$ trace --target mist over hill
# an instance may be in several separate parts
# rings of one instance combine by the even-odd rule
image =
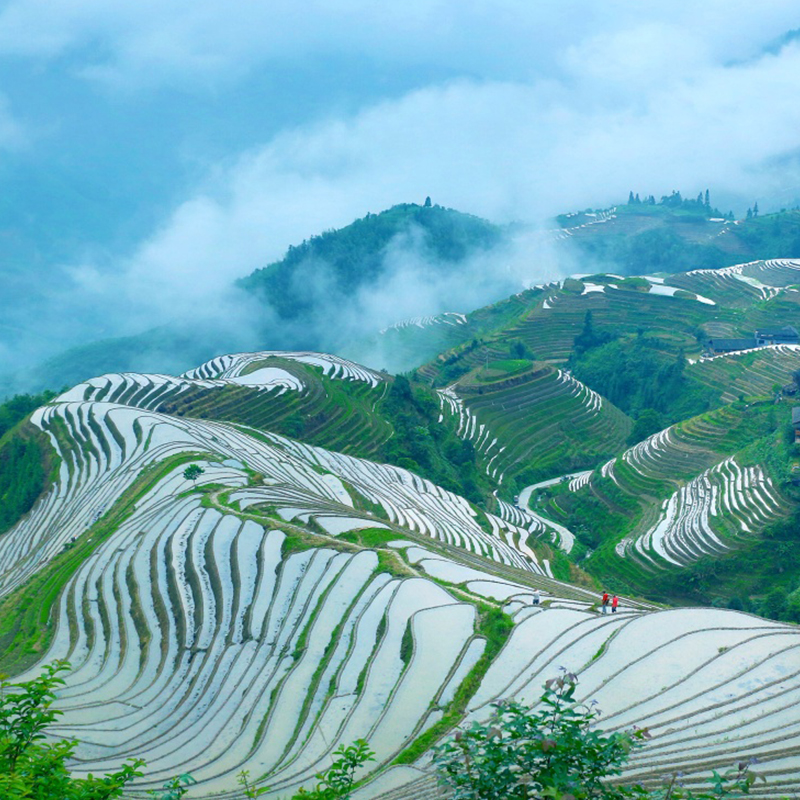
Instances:
[[[134,370],[179,372],[200,361],[225,352],[269,348],[308,349],[366,355],[377,332],[406,318],[452,311],[468,311],[504,297],[537,280],[551,280],[566,271],[563,258],[558,258],[549,240],[524,227],[501,227],[472,215],[434,205],[401,204],[379,214],[371,214],[337,231],[328,231],[290,248],[284,258],[220,290],[213,303],[200,304],[174,318],[168,324],[140,333],[95,341],[55,356],[42,365],[7,377],[0,386],[0,394],[67,385],[99,372]],[[396,370],[410,368],[414,364],[390,359],[391,353],[380,353],[380,366]]]
[[[400,204],[378,214],[369,214],[343,228],[322,233],[288,249],[285,257],[221,288],[213,300],[176,311],[169,323],[122,336],[94,339],[89,333],[93,324],[114,312],[96,305],[76,315],[74,324],[85,329],[89,341],[33,366],[25,349],[13,345],[23,333],[7,321],[0,329],[5,369],[0,375],[0,395],[61,387],[102,372],[134,370],[179,372],[200,361],[225,352],[271,348],[316,350],[340,353],[392,372],[410,370],[445,346],[441,337],[418,352],[400,347],[379,333],[408,320],[433,320],[445,312],[467,313],[527,288],[578,273],[608,272],[626,275],[679,272],[697,268],[719,268],[744,261],[800,254],[800,211],[792,210],[735,221],[718,216],[722,212],[701,201],[683,199],[676,193],[652,202],[628,202],[605,210],[564,213],[548,225],[497,225],[478,217],[434,204]],[[40,338],[51,349],[57,340],[46,315],[41,320]],[[15,372],[8,368],[15,363],[26,365]]]

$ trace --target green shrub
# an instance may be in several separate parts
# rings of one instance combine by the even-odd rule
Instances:
[[[674,775],[663,788],[652,791],[638,785],[630,786],[609,782],[607,778],[619,775],[633,750],[644,745],[649,733],[642,729],[606,734],[592,726],[599,715],[594,703],[587,705],[575,701],[577,678],[566,671],[561,677],[546,681],[538,709],[532,709],[515,702],[496,703],[493,717],[485,724],[475,722],[468,728],[457,731],[454,737],[434,748],[433,760],[452,800],[527,800],[531,798],[551,798],[557,800],[706,800],[747,793],[756,778],[745,761],[726,773],[711,772],[711,792],[695,794],[682,788]]]
[[[342,745],[333,753],[337,757],[328,769],[316,775],[317,785],[312,790],[300,789],[291,800],[346,800],[351,794],[354,784],[356,770],[368,761],[374,760],[374,754],[363,739],[359,739],[349,746]],[[246,798],[252,800],[271,790],[266,786],[257,788],[249,783],[249,771],[240,772],[238,780]]]
[[[589,727],[599,714],[593,707],[583,706],[574,699],[577,680],[571,673],[546,682],[539,711],[514,702],[496,703],[494,715],[487,724],[474,723],[434,749],[434,759],[441,781],[452,791],[454,800],[522,800],[531,797],[565,797],[569,794],[576,798],[620,798],[625,796],[621,788],[605,783],[606,778],[620,773],[632,749],[641,745],[648,734],[644,731],[606,735]]]
[[[66,765],[77,745],[77,741],[63,740],[52,743],[44,743],[45,729],[62,713],[52,708],[56,689],[65,683],[59,675],[70,667],[66,662],[57,661],[45,668],[44,673],[36,679],[14,685],[0,681],[0,797],[10,799],[57,800],[108,800],[120,797],[126,785],[140,775],[141,760],[130,760],[117,771],[101,777],[90,776],[85,779],[72,778]]]

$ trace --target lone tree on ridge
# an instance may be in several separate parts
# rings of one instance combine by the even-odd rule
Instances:
[[[192,464],[185,469],[183,473],[183,477],[188,480],[191,480],[195,484],[196,480],[204,473],[204,469],[196,464]]]

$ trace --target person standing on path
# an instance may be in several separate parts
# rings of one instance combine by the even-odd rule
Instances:
[[[540,605],[540,603],[541,597],[539,589],[535,589],[533,593],[533,605],[536,606]]]
[[[611,602],[612,609],[612,613],[616,613],[617,611],[619,600],[617,595],[614,595]]]
[[[602,614],[606,614],[608,610],[609,596],[608,592],[604,591],[602,598]]]

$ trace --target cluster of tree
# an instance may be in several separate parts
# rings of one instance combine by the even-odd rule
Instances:
[[[51,391],[45,391],[39,394],[18,394],[5,401],[0,407],[0,438],[33,411],[51,400],[55,397],[55,393]]]
[[[511,340],[509,344],[509,355],[511,359],[520,360],[534,360],[535,357],[528,345],[520,340]]]
[[[659,205],[671,208],[700,212],[709,217],[715,217],[733,220],[734,216],[731,210],[725,216],[718,208],[712,208],[710,200],[710,192],[706,188],[705,193],[700,192],[696,199],[684,198],[679,191],[674,190],[668,195],[662,196],[658,202],[652,194],[641,200],[639,193],[629,192],[628,205]]]
[[[482,501],[486,480],[477,466],[474,447],[470,441],[459,439],[453,430],[444,424],[438,424],[439,406],[434,393],[422,384],[412,384],[405,376],[396,376],[380,409],[394,429],[394,434],[383,446],[381,457],[387,462],[415,472],[456,493],[460,494],[477,503]]]
[[[45,487],[46,477],[42,447],[35,436],[28,438],[14,437],[0,446],[0,533],[4,532],[14,525],[21,517],[31,509]]]
[[[574,354],[569,362],[574,376],[635,418],[635,426],[628,443],[635,443],[675,421],[699,414],[711,407],[713,400],[713,392],[685,375],[687,362],[681,350],[675,357],[663,352],[658,338],[646,336],[641,329],[636,336],[616,337],[613,332],[597,330],[588,310],[581,333],[574,340]]]
[[[238,282],[242,288],[269,302],[283,318],[296,318],[312,311],[319,293],[307,290],[315,278],[331,284],[328,288],[344,295],[351,295],[361,287],[377,280],[383,272],[386,249],[395,238],[414,230],[422,232],[422,237],[413,244],[423,249],[431,262],[444,269],[451,267],[477,250],[486,250],[498,244],[503,236],[500,228],[478,217],[426,203],[426,205],[400,204],[378,214],[369,214],[343,229],[327,231],[296,246],[291,246],[283,259],[256,271]]]
[[[747,794],[757,778],[745,760],[724,773],[713,771],[709,781],[709,791],[696,793],[684,788],[677,773],[668,777],[663,787],[647,788],[637,784],[627,785],[613,779],[621,774],[632,753],[646,744],[651,737],[646,729],[623,730],[608,734],[596,728],[600,712],[595,705],[576,700],[577,676],[562,669],[562,675],[545,682],[543,694],[534,708],[508,701],[495,704],[493,716],[486,723],[474,722],[434,749],[434,762],[449,796],[457,800],[529,800],[533,798],[554,798],[562,800],[710,800]]]
[[[611,506],[601,500],[592,492],[567,492],[557,500],[566,514],[565,526],[573,532],[578,540],[588,548],[595,549],[604,542],[617,535],[628,520],[621,511],[634,511],[635,503],[630,496],[624,494],[611,478],[595,478],[592,485],[614,504],[615,508],[621,510],[612,510]]]
[[[597,330],[594,325],[593,312],[589,309],[584,316],[584,323],[581,332],[573,339],[573,348],[574,352],[578,357],[590,350],[612,341],[617,337],[614,332],[606,330]]]
[[[47,476],[45,446],[39,435],[33,430],[28,430],[23,433],[3,437],[22,422],[31,412],[54,397],[55,393],[48,391],[36,395],[24,394],[14,396],[0,406],[0,534],[14,525],[22,515],[28,512],[45,488]]]

